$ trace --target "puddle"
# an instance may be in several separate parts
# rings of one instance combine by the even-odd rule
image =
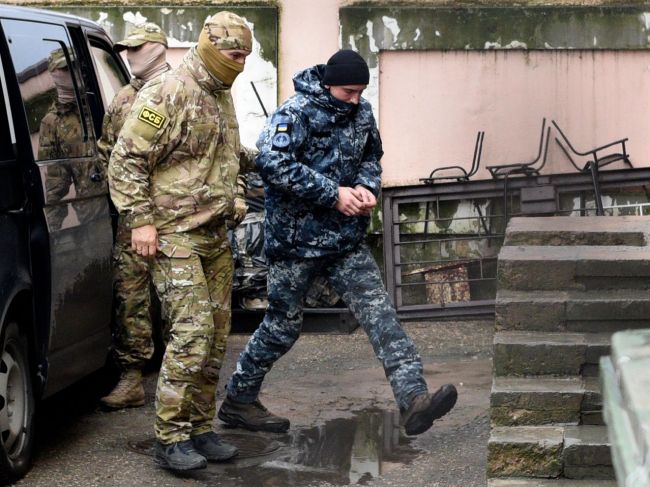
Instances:
[[[398,412],[373,409],[358,412],[351,418],[342,418],[329,421],[321,426],[303,429],[292,429],[285,435],[250,433],[239,430],[235,433],[227,432],[221,434],[224,440],[235,444],[241,451],[234,461],[221,464],[211,463],[206,470],[197,471],[192,474],[193,478],[208,485],[215,485],[215,479],[222,481],[228,480],[227,485],[242,487],[258,486],[263,487],[284,487],[316,485],[320,482],[326,482],[332,485],[362,485],[379,476],[409,463],[418,455],[420,451],[410,446],[411,440],[400,432]],[[129,448],[139,453],[152,455],[153,439],[138,442],[129,441]]]

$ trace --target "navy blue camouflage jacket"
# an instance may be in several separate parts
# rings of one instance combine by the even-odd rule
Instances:
[[[318,65],[294,75],[295,94],[280,106],[268,121],[257,143],[259,152],[256,163],[265,184],[266,221],[265,226],[265,251],[269,259],[312,258],[347,253],[364,240],[370,218],[362,216],[347,217],[334,208],[338,198],[338,187],[364,185],[378,197],[381,185],[381,167],[379,161],[383,154],[380,138],[370,104],[362,98],[356,109],[351,109],[332,97],[321,84],[324,65]]]

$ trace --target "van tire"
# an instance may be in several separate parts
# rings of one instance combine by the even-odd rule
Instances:
[[[0,485],[14,482],[24,476],[30,468],[34,439],[35,426],[34,421],[35,404],[26,338],[20,334],[18,326],[15,322],[9,322],[5,328],[2,338],[2,346],[0,350]]]

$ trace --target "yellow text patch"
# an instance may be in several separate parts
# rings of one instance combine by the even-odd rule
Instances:
[[[139,114],[138,119],[158,129],[162,127],[162,126],[166,120],[165,116],[148,107],[143,107]]]

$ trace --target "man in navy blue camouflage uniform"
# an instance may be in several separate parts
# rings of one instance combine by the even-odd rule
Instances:
[[[272,414],[259,402],[258,395],[265,375],[276,361],[290,349],[299,336],[302,325],[304,297],[315,277],[323,274],[346,303],[367,334],[378,358],[382,363],[401,412],[401,420],[407,434],[419,434],[430,428],[434,420],[446,414],[455,405],[457,394],[453,385],[444,385],[435,394],[429,394],[424,378],[421,359],[412,341],[402,329],[383,285],[379,271],[364,241],[371,211],[375,207],[381,186],[379,160],[383,154],[380,138],[370,105],[360,96],[370,80],[368,66],[361,56],[351,50],[341,50],[332,56],[326,65],[318,65],[298,73],[294,78],[296,94],[279,107],[267,123],[258,141],[259,155],[256,162],[265,184],[266,210],[265,233],[265,250],[270,263],[268,278],[269,305],[263,321],[241,354],[236,369],[227,386],[227,396],[217,416],[229,426],[239,426],[256,431],[285,432],[289,427],[289,420]]]

